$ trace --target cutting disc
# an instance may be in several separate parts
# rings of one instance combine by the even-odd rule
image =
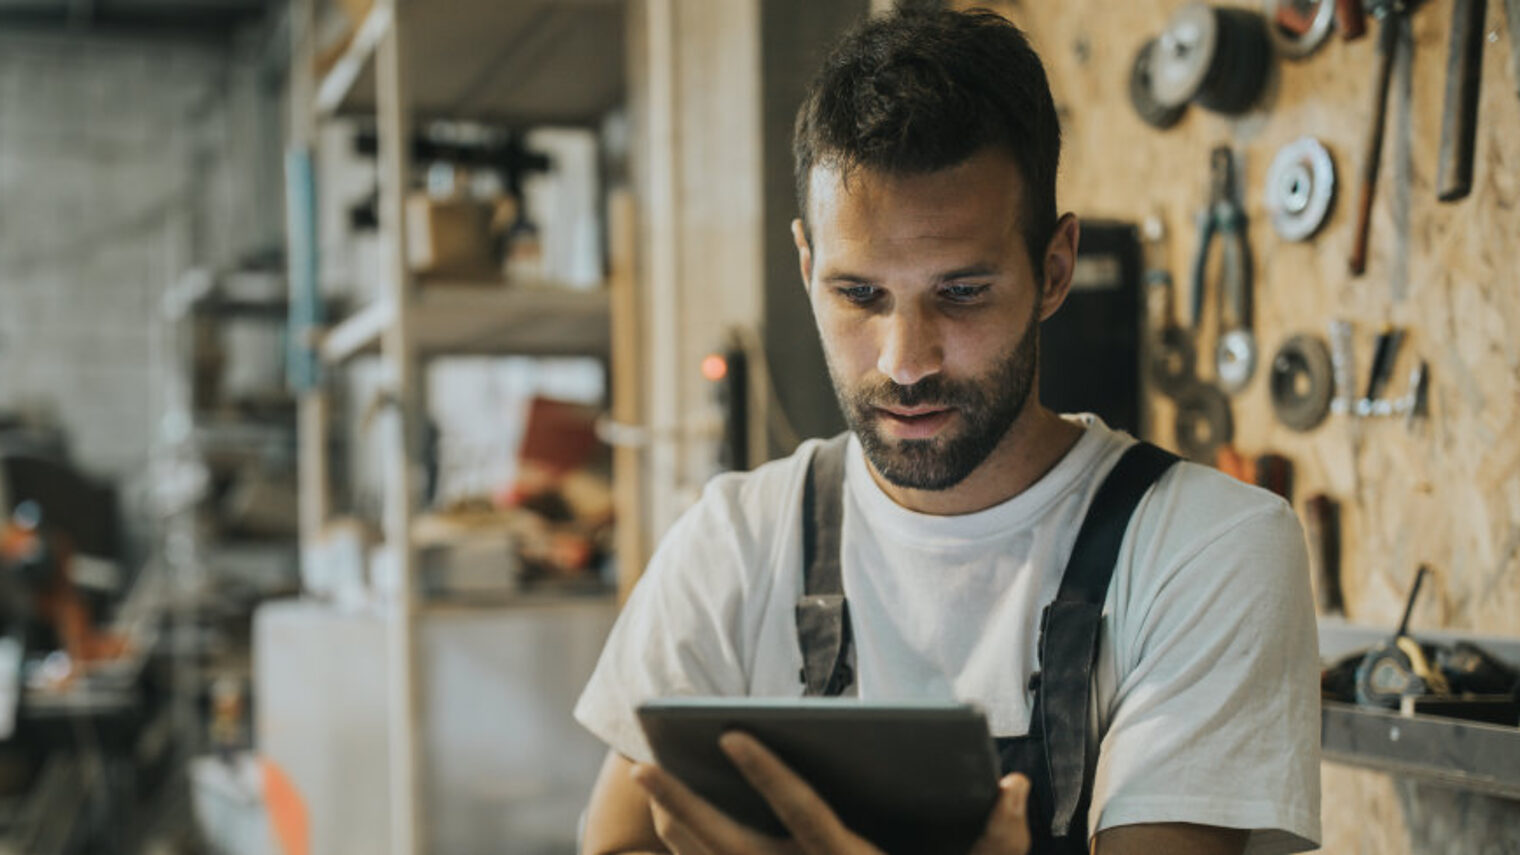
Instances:
[[[1297,334],[1284,342],[1272,361],[1269,387],[1274,412],[1284,425],[1296,431],[1308,431],[1319,425],[1329,412],[1334,392],[1334,379],[1332,359],[1328,346],[1318,337],[1307,334]]]
[[[1202,90],[1217,52],[1219,37],[1218,17],[1205,2],[1191,2],[1179,9],[1173,16],[1158,41],[1158,48],[1152,68],[1153,91],[1158,103],[1164,106],[1179,107],[1192,100]]]
[[[1195,100],[1203,108],[1226,114],[1238,114],[1250,109],[1264,89],[1271,66],[1272,50],[1265,20],[1254,11],[1231,7],[1213,7],[1203,2],[1191,2],[1176,11],[1159,39],[1152,64],[1152,87],[1157,103],[1174,108]]]
[[[1173,127],[1185,113],[1185,105],[1169,106],[1159,103],[1155,97],[1152,70],[1158,40],[1152,39],[1142,45],[1134,60],[1129,81],[1129,96],[1132,105],[1141,119],[1151,126],[1163,130]]]
[[[1170,325],[1162,328],[1152,346],[1150,361],[1150,373],[1152,381],[1161,393],[1173,398],[1178,397],[1194,383],[1196,355],[1191,333],[1181,327]]]
[[[1266,184],[1266,202],[1274,227],[1283,238],[1295,241],[1307,240],[1321,228],[1328,217],[1335,193],[1335,168],[1330,154],[1323,144],[1311,137],[1303,137],[1286,146],[1278,152],[1268,172]]]
[[[1229,442],[1233,436],[1233,426],[1228,397],[1217,387],[1202,383],[1197,383],[1178,398],[1175,431],[1176,446],[1191,460],[1213,465],[1218,447]]]

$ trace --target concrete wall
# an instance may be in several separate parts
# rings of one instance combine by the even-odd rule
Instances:
[[[280,116],[258,77],[261,39],[250,36],[232,45],[129,41],[98,35],[0,34],[0,408],[25,407],[53,413],[66,429],[77,461],[102,476],[131,477],[143,469],[163,401],[153,362],[162,331],[158,307],[163,290],[191,265],[227,266],[251,251],[279,242],[281,230]]]

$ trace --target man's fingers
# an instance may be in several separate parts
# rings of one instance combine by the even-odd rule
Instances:
[[[676,819],[657,802],[651,804],[654,818],[656,833],[673,855],[711,855],[711,851],[703,844],[688,827]]]
[[[720,746],[751,785],[762,795],[791,834],[794,842],[806,853],[877,852],[869,843],[846,829],[831,809],[807,783],[753,737],[739,731],[731,731],[720,737]]]
[[[1028,826],[1027,803],[1030,785],[1028,779],[1019,774],[1009,774],[999,781],[999,796],[989,817],[986,829],[971,851],[970,855],[1027,855],[1032,845]]]
[[[710,803],[693,792],[675,777],[656,766],[636,763],[630,771],[631,778],[648,793],[656,810],[656,821],[665,825],[664,831],[657,823],[657,832],[662,835],[671,834],[698,852],[737,852],[758,853],[782,850],[784,841],[773,840],[739,824]]]
[[[657,808],[664,811],[668,818],[667,824],[682,827],[692,838],[701,839],[692,829],[712,826],[717,823],[731,822],[722,812],[694,793],[675,777],[656,766],[644,764],[635,764],[630,771],[631,778],[648,793]],[[711,841],[702,841],[705,846]]]

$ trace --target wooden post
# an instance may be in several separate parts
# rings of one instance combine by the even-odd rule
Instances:
[[[422,712],[418,675],[416,642],[418,609],[414,550],[411,538],[414,494],[413,461],[419,414],[416,405],[417,369],[407,309],[411,298],[411,280],[406,255],[404,208],[407,189],[411,132],[405,68],[404,24],[400,13],[392,11],[391,25],[379,45],[376,63],[380,198],[379,215],[383,245],[381,298],[394,308],[381,342],[390,410],[384,435],[386,464],[383,527],[386,550],[397,578],[389,606],[387,662],[389,666],[391,695],[389,753],[391,776],[392,855],[415,855],[424,851],[425,830],[420,787],[418,737]],[[395,6],[398,0],[376,0]]]
[[[610,374],[612,419],[619,425],[630,426],[643,424],[643,359],[636,252],[637,234],[636,207],[633,195],[626,187],[610,192],[607,208],[609,244],[609,292],[611,323],[611,351]],[[618,563],[618,602],[625,601],[648,559],[646,524],[642,501],[643,471],[641,448],[620,442],[613,447],[613,484],[616,519],[615,547]]]

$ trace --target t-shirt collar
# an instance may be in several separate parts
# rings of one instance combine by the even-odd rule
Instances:
[[[1114,432],[1092,413],[1062,416],[1085,428],[1078,440],[1059,462],[1035,483],[1001,503],[974,513],[947,516],[921,513],[904,508],[883,491],[872,476],[858,437],[851,435],[846,464],[846,489],[851,500],[856,503],[880,534],[907,542],[929,545],[948,546],[1004,536],[1027,527],[1039,518],[1054,502],[1080,482],[1083,474],[1098,463],[1114,438]]]

